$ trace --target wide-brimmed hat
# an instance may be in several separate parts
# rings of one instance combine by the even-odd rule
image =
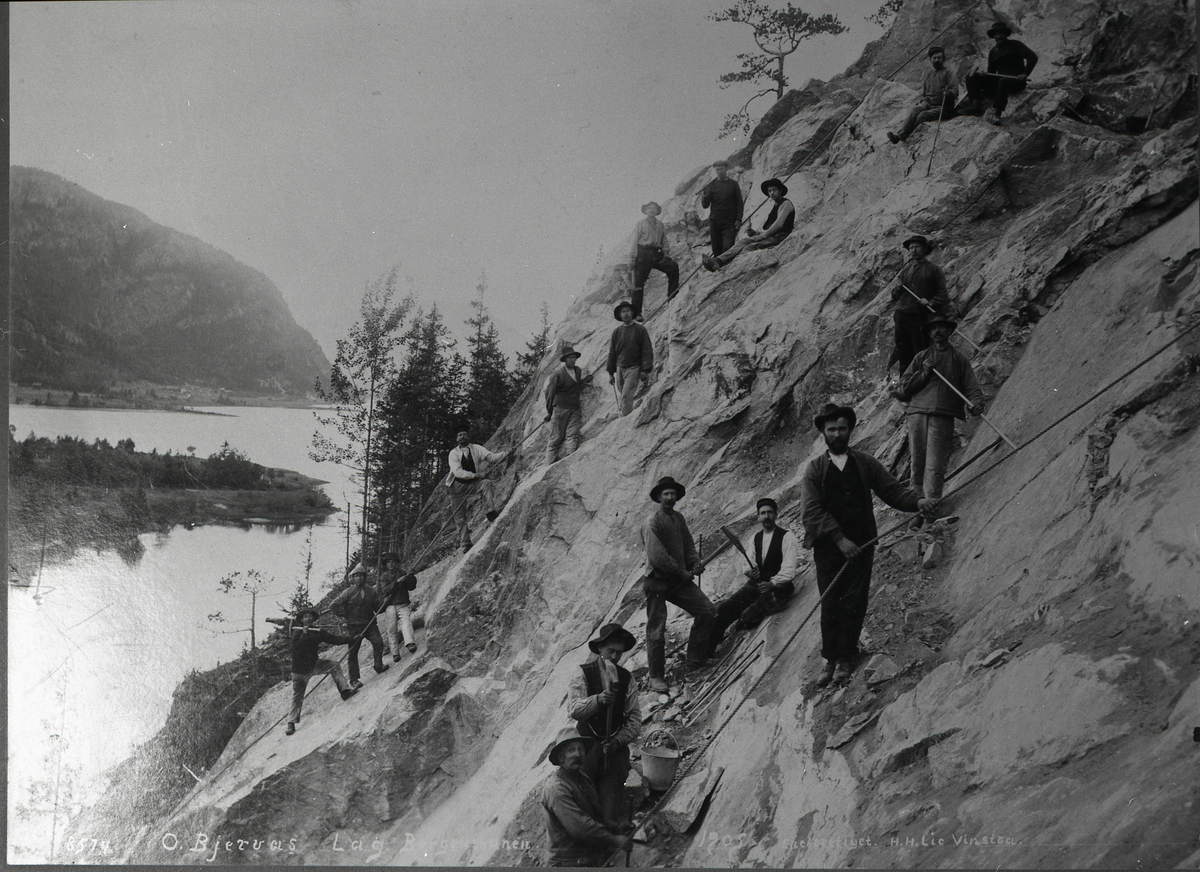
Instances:
[[[958,324],[951,315],[945,314],[931,313],[922,326],[923,332],[928,332],[931,327],[939,323],[949,325],[952,332],[957,328]]]
[[[819,431],[823,431],[824,423],[828,420],[835,420],[842,417],[846,417],[852,430],[856,424],[856,415],[853,409],[847,406],[839,406],[836,404],[830,403],[826,405],[821,413],[814,417],[814,425]]]
[[[575,350],[570,344],[564,345],[560,354],[560,361],[565,362],[567,358],[573,355],[577,356],[581,356],[579,352]]]
[[[614,317],[618,320],[622,320],[620,314],[620,310],[627,307],[634,311],[633,303],[627,301],[622,301],[616,305],[614,309]]]
[[[312,614],[314,617],[314,621],[320,618],[320,613],[316,608],[310,607],[306,607],[300,609],[295,616],[295,621],[299,623],[301,622],[305,614]]]
[[[987,37],[993,37],[1002,34],[1009,37],[1012,33],[1012,29],[1006,24],[1002,22],[997,22],[991,26],[987,32]]]
[[[660,214],[662,211],[661,205],[656,202],[651,201],[641,207],[642,214],[648,214],[648,208],[653,207],[657,209]]]
[[[764,196],[769,196],[768,192],[768,188],[772,186],[778,186],[782,191],[782,195],[786,196],[789,190],[779,178],[773,178],[765,181],[759,186]]]
[[[765,505],[770,507],[778,513],[778,504],[774,499],[767,497],[759,499],[756,503],[756,512]]]
[[[593,653],[599,653],[599,647],[611,638],[615,636],[623,643],[625,652],[631,650],[636,644],[636,638],[619,623],[609,623],[601,627],[596,637],[588,642],[588,646]]]
[[[935,244],[922,235],[917,234],[910,237],[902,243],[902,247],[906,249],[914,242],[922,244],[927,254],[935,249]]]
[[[583,741],[589,751],[596,740],[581,734],[576,723],[560,729],[548,754],[548,758],[551,764],[559,765],[561,761],[561,751],[566,744],[572,741]]]
[[[659,502],[660,495],[663,490],[669,488],[675,490],[679,499],[683,498],[686,493],[684,486],[676,481],[670,476],[664,476],[658,482],[650,491],[650,498],[655,502]]]

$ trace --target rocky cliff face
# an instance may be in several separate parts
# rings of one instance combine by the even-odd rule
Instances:
[[[1190,865],[1200,860],[1200,801],[1191,728],[1200,724],[1200,594],[1195,519],[1200,516],[1200,329],[1193,332],[1199,295],[1195,102],[1177,58],[1195,15],[1181,5],[1006,2],[995,9],[1043,59],[1001,128],[971,117],[942,124],[930,173],[935,128],[926,125],[904,146],[886,142],[914,97],[915,63],[894,82],[880,79],[961,14],[944,37],[952,65],[986,53],[990,8],[908,0],[891,34],[838,81],[812,84],[745,158],[740,180],[755,204],[760,180],[785,175],[799,215],[794,235],[777,249],[744,255],[717,275],[701,271],[664,307],[662,285],[650,281],[647,310],[657,355],[655,381],[632,416],[618,418],[601,369],[623,273],[614,263],[578,302],[558,332],[598,375],[585,398],[585,444],[569,459],[544,467],[537,435],[505,478],[512,492],[504,511],[467,556],[450,555],[429,572],[427,653],[373,681],[350,703],[317,695],[296,737],[267,729],[286,708],[287,687],[265,697],[212,772],[170,818],[148,827],[129,856],[140,862],[204,862],[215,849],[223,862],[506,864],[539,862],[545,831],[536,802],[547,741],[566,719],[562,701],[591,632],[611,619],[644,636],[637,529],[656,478],[671,473],[689,487],[680,508],[712,552],[721,523],[746,532],[756,496],[780,498],[783,526],[797,530],[800,469],[821,449],[810,418],[827,399],[855,404],[861,420],[853,441],[905,474],[902,408],[886,397],[891,305],[883,291],[902,261],[899,242],[912,232],[933,235],[963,318],[960,331],[983,347],[973,358],[993,420],[1023,447],[1012,454],[976,418],[960,426],[956,463],[985,452],[953,480],[949,509],[961,519],[918,534],[892,533],[880,547],[864,644],[872,656],[845,688],[820,693],[812,681],[821,663],[816,620],[797,630],[818,599],[810,566],[790,609],[735,640],[731,657],[761,651],[708,709],[678,707],[705,689],[675,680],[671,698],[642,700],[700,758],[634,853],[634,864],[901,867]],[[706,174],[694,173],[663,206],[687,276],[707,240],[692,210]],[[1164,113],[1140,136],[1122,130],[1161,77]],[[495,444],[512,445],[542,420],[534,397],[511,415]],[[705,590],[718,596],[740,583],[739,555],[723,555],[705,576]],[[1147,363],[1046,432],[1067,411],[1147,359]],[[917,561],[935,539],[944,557],[928,571]],[[672,610],[670,649],[690,623]],[[644,676],[640,646],[627,663]]]

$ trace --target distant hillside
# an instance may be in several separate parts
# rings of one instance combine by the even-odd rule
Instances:
[[[10,170],[11,272],[13,331],[12,379],[18,383],[85,389],[101,388],[117,380],[143,379],[162,384],[188,383],[259,393],[299,395],[311,392],[315,380],[327,376],[330,364],[314,338],[295,322],[279,290],[267,277],[201,240],[157,224],[130,207],[107,201],[56,175],[41,170],[14,166]]]

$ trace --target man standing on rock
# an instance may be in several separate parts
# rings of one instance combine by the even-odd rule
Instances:
[[[984,101],[990,99],[992,103],[984,117],[998,126],[1009,97],[1025,90],[1027,81],[1038,61],[1038,55],[1024,44],[1009,38],[1013,30],[1006,24],[998,22],[987,31],[987,35],[995,40],[995,46],[988,52],[987,73],[971,73],[966,79],[967,100],[962,114],[978,114]]]
[[[308,683],[314,674],[321,673],[330,674],[343,700],[349,699],[358,690],[349,686],[337,662],[319,657],[319,648],[322,643],[340,645],[349,644],[352,640],[348,637],[332,633],[314,625],[319,615],[315,608],[303,608],[296,616],[298,624],[291,630],[291,675],[293,690],[292,704],[285,735],[293,735],[301,716],[303,704]]]
[[[403,635],[409,653],[415,653],[417,649],[411,615],[410,591],[415,590],[417,579],[415,575],[410,573],[402,575],[399,572],[399,558],[395,552],[386,552],[382,558],[383,567],[377,585],[380,598],[384,605],[386,639],[393,656],[393,662],[399,662],[400,658],[399,634]]]
[[[542,787],[541,803],[547,815],[548,866],[587,867],[601,867],[618,850],[632,848],[632,840],[626,833],[630,827],[604,816],[594,782],[582,771],[586,756],[596,743],[593,739],[581,735],[574,725],[560,730],[548,755],[549,762],[558,768]]]
[[[668,690],[665,674],[665,637],[668,601],[685,610],[694,618],[687,647],[687,666],[689,670],[708,667],[708,646],[716,609],[694,580],[704,569],[685,518],[673,509],[677,501],[685,496],[685,487],[666,475],[651,489],[650,498],[660,506],[641,524],[641,540],[647,556],[647,573],[642,582],[647,600],[646,642],[651,690],[661,693]]]
[[[783,610],[795,591],[794,579],[797,573],[797,540],[795,535],[776,524],[778,505],[774,499],[765,497],[758,500],[756,508],[761,528],[747,543],[746,554],[752,555],[755,565],[744,573],[748,581],[740,588],[717,604],[717,613],[712,632],[711,650],[715,650],[722,640],[728,628],[736,623],[736,630],[746,630],[755,627],[767,616]]]
[[[636,645],[635,637],[616,622],[601,627],[596,638],[587,642],[594,656],[584,663],[571,682],[568,693],[568,714],[578,722],[579,734],[597,740],[585,757],[583,771],[596,785],[604,818],[612,820],[626,820],[624,783],[630,770],[629,745],[640,735],[642,719],[636,686],[630,672],[618,665],[622,656]]]
[[[449,471],[447,482],[452,516],[455,522],[457,535],[464,552],[470,551],[472,544],[468,522],[468,513],[471,500],[478,495],[483,498],[488,523],[493,522],[498,515],[496,508],[493,483],[487,476],[485,465],[494,464],[504,460],[504,455],[493,453],[482,446],[471,442],[469,430],[463,427],[456,435],[457,446],[449,452]]]
[[[890,131],[886,134],[890,142],[895,144],[905,141],[920,123],[950,120],[955,115],[954,104],[958,92],[952,72],[945,66],[945,51],[941,46],[934,46],[929,49],[928,56],[933,68],[924,78],[922,84],[922,92],[920,101],[910,112],[898,134]]]
[[[641,320],[644,295],[644,285],[652,269],[663,272],[668,278],[667,299],[672,299],[678,291],[679,281],[679,268],[677,263],[669,257],[669,247],[665,227],[656,217],[662,212],[660,204],[652,201],[642,206],[641,210],[646,217],[635,224],[630,261],[633,282],[632,301],[636,319]]]
[[[890,362],[898,360],[900,373],[904,372],[917,352],[927,347],[929,342],[924,326],[930,312],[943,312],[949,304],[945,275],[941,268],[927,260],[935,245],[922,235],[914,235],[904,241],[903,247],[909,251],[910,262],[903,267],[892,285],[891,298],[896,305],[894,312],[894,348]]]
[[[716,176],[700,192],[702,208],[709,208],[710,241],[714,258],[733,246],[743,215],[744,204],[740,185],[735,181],[728,178],[729,161],[723,159],[714,162],[713,166]]]
[[[954,448],[955,418],[965,420],[965,411],[978,416],[983,410],[983,394],[967,357],[951,345],[949,339],[958,324],[949,317],[942,315],[930,315],[925,328],[932,340],[932,345],[918,353],[904,372],[898,390],[891,395],[909,405],[906,413],[911,463],[911,486],[930,499],[941,500],[948,460]],[[954,389],[967,397],[970,402],[969,409]]]
[[[560,356],[561,365],[551,372],[546,384],[545,395],[547,411],[545,421],[551,422],[545,462],[552,464],[558,460],[559,449],[566,441],[568,456],[578,449],[582,424],[581,398],[583,386],[583,375],[581,369],[576,365],[581,355],[569,345],[565,345]]]
[[[368,585],[368,573],[363,564],[359,562],[350,573],[351,585],[330,603],[330,610],[342,616],[349,636],[348,667],[350,682],[354,687],[361,687],[358,655],[364,637],[371,642],[374,670],[378,673],[386,672],[389,667],[383,663],[384,643],[377,624],[377,615],[382,609],[382,603],[376,591]]]
[[[802,478],[802,518],[805,529],[805,547],[812,547],[820,592],[823,596],[836,577],[837,585],[823,602],[821,615],[822,655],[827,662],[817,684],[820,688],[849,678],[859,658],[858,642],[867,610],[874,549],[873,541],[878,534],[872,502],[872,492],[891,507],[903,511],[933,512],[938,501],[922,498],[918,491],[902,486],[873,456],[849,447],[850,435],[857,421],[853,409],[829,404],[814,419],[814,425],[822,434],[828,450],[808,464]]]
[[[634,309],[630,302],[620,302],[613,312],[621,324],[612,333],[606,367],[610,383],[615,386],[619,397],[620,415],[625,416],[631,413],[639,384],[648,379],[653,369],[653,346],[646,328],[634,320]]]
[[[757,233],[751,227],[747,231],[747,236],[720,255],[715,257],[702,255],[703,266],[710,271],[716,271],[735,259],[743,250],[760,250],[778,245],[792,232],[795,218],[795,210],[793,204],[785,198],[788,188],[778,179],[770,179],[762,182],[761,189],[764,194],[773,201],[773,207],[761,233]]]

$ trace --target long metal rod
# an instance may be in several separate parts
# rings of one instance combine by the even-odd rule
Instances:
[[[932,368],[933,373],[942,381],[969,406],[972,405],[971,401],[964,395],[943,375],[936,368]],[[985,415],[981,413],[980,416],[1014,451],[1017,450],[1016,444],[1010,439]]]
[[[936,313],[931,304],[925,299],[919,296],[905,285],[901,282],[901,287],[909,293],[931,313]],[[967,342],[975,351],[979,352],[983,349],[968,337],[961,333],[957,332],[953,334]]]

